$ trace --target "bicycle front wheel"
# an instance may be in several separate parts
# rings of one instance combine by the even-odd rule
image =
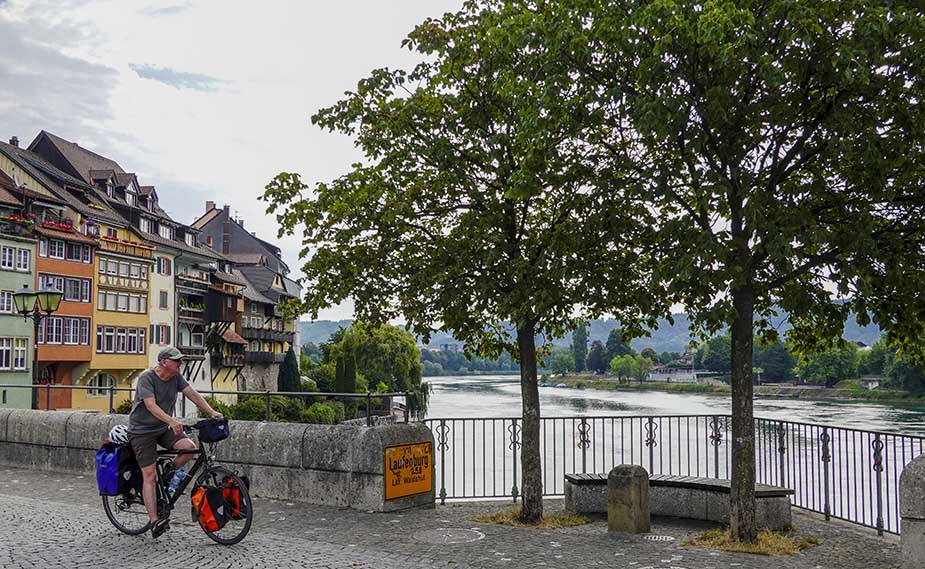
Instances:
[[[129,535],[140,535],[149,529],[150,521],[141,495],[133,491],[126,494],[122,494],[114,496],[102,496],[103,508],[110,522],[120,531]]]
[[[197,480],[196,486],[204,485],[217,487],[230,486],[238,488],[238,497],[235,504],[225,503],[230,515],[228,520],[222,528],[216,531],[203,530],[209,538],[220,544],[227,545],[232,545],[241,541],[248,533],[252,524],[253,510],[251,499],[246,485],[234,472],[222,467],[213,467],[202,474]]]

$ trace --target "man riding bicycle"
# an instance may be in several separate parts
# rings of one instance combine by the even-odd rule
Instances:
[[[168,347],[158,353],[158,365],[140,375],[137,383],[136,392],[129,418],[129,440],[143,474],[143,499],[151,525],[152,537],[157,538],[169,528],[169,520],[158,518],[156,498],[156,461],[158,444],[167,449],[180,450],[192,450],[198,447],[183,432],[183,423],[172,416],[177,396],[180,391],[201,410],[211,417],[221,417],[187,381],[179,372],[184,355],[174,347]],[[179,454],[173,462],[174,469],[180,468],[192,458],[192,454]]]

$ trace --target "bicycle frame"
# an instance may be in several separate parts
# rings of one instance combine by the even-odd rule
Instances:
[[[175,504],[184,493],[190,483],[203,467],[211,466],[212,460],[210,455],[212,448],[208,449],[208,452],[201,446],[195,449],[167,450],[157,450],[157,484],[159,493],[161,497],[168,497],[165,501],[168,508],[168,512],[172,510]],[[171,480],[164,480],[163,473],[164,466],[167,461],[168,457],[183,455],[185,454],[198,455],[195,461],[189,466],[184,478],[181,482],[173,496],[168,493],[168,487]]]

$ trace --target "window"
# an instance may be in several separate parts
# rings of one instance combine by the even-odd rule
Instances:
[[[186,233],[185,236],[185,240],[186,244],[192,247],[196,247],[196,242],[195,235],[194,235],[190,233]]]
[[[154,233],[153,227],[154,223],[150,219],[142,217],[140,220],[140,227],[141,231],[148,233]]]
[[[171,276],[171,260],[166,257],[158,257],[157,262],[157,272],[162,275],[167,276]]]
[[[0,251],[0,268],[5,269],[13,270],[15,262],[15,253],[16,249],[12,247],[8,247],[4,246]]]
[[[13,338],[0,338],[0,369],[11,370],[12,358],[12,354]]]
[[[79,319],[75,318],[66,318],[64,324],[64,344],[73,345],[79,343]]]
[[[24,271],[26,272],[30,270],[31,262],[31,251],[27,249],[21,249],[21,248],[17,250],[17,258],[16,271]]]
[[[147,296],[145,295],[139,295],[140,297],[140,308],[139,312],[142,313],[146,313],[147,311]]]
[[[162,309],[168,309],[168,291],[161,290],[159,294],[159,307]]]
[[[117,307],[118,311],[128,311],[129,305],[129,295],[125,293],[118,293],[118,300]]]
[[[67,278],[65,283],[64,296],[64,300],[73,301],[82,301],[82,295],[81,286],[84,282],[80,279],[75,279]],[[88,290],[86,294],[90,294]]]
[[[53,239],[49,240],[48,249],[48,255],[50,258],[63,259],[65,258],[65,241]]]
[[[80,323],[79,342],[82,345],[89,345],[89,328],[90,320],[87,318],[78,319]]]
[[[106,237],[108,238],[115,239],[118,237],[117,230],[114,228],[107,228],[106,231]]]
[[[112,275],[118,275],[118,269],[119,263],[114,260],[106,260],[107,268],[107,274]]]
[[[13,291],[0,291],[0,313],[14,313],[13,295]]]
[[[51,288],[63,293],[65,293],[65,281],[64,277],[54,275],[40,274],[39,277],[39,286],[44,287]],[[78,299],[79,297],[79,291],[78,293]]]
[[[46,335],[46,343],[53,344],[61,344],[63,339],[63,319],[60,317],[52,317],[46,319],[47,324]]]
[[[89,222],[84,222],[84,228],[83,233],[89,236],[99,236],[99,225],[93,222]]]
[[[105,351],[109,353],[113,353],[115,346],[115,329],[111,327],[105,327]]]
[[[119,276],[124,277],[128,277],[130,272],[130,263],[121,262],[118,264]]]
[[[196,332],[191,334],[191,346],[202,347],[204,342],[204,334],[200,332]]]
[[[126,343],[126,328],[118,328],[116,332],[116,352],[121,353],[126,353],[127,344]]]
[[[159,227],[159,232],[158,230],[159,235],[163,238],[172,240],[174,237],[174,229],[171,227],[161,223]]]
[[[67,243],[66,246],[66,260],[78,262],[82,262],[83,256],[83,252],[84,246],[79,244]]]
[[[90,246],[82,246],[82,262],[88,264],[92,262],[92,252]]]
[[[141,266],[137,264],[131,264],[130,269],[130,276],[133,278],[140,278],[141,272]]]
[[[171,326],[162,324],[162,325],[155,325],[156,343],[162,345],[166,345],[171,343]]]
[[[131,206],[135,206],[136,204],[136,197],[134,193],[126,192],[126,200],[127,204]]]
[[[209,248],[212,248],[213,242],[212,236],[211,235],[207,235],[206,238],[206,243]]]
[[[47,240],[43,239],[42,238],[39,242],[39,255],[43,257],[47,257],[48,255],[48,244]]]
[[[136,353],[138,350],[138,330],[134,328],[129,328],[127,332],[127,349],[128,353]]]
[[[146,265],[142,265],[141,268],[141,278],[146,280],[148,276],[148,268]]]
[[[81,302],[87,303],[91,302],[91,284],[89,280],[85,280],[81,279],[81,296],[80,298]]]
[[[231,309],[234,308],[234,300],[232,297],[228,296],[226,299],[227,308]]]
[[[112,292],[106,292],[106,305],[105,310],[115,311],[117,308],[117,294]]]
[[[138,331],[138,353],[145,354],[146,344],[145,340],[146,334],[146,329],[140,328]]]
[[[130,295],[129,300],[129,311],[135,313],[140,312],[140,299],[138,295]]]
[[[108,389],[115,386],[115,379],[111,374],[101,373],[89,380],[88,385],[91,389],[87,389],[87,397],[101,397],[108,396]]]

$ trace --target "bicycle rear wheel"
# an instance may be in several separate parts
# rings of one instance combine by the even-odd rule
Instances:
[[[148,530],[150,522],[142,497],[139,493],[133,491],[125,495],[107,496],[102,496],[103,508],[110,522],[120,531],[129,535],[140,535]]]
[[[222,467],[213,467],[202,474],[197,480],[196,485],[220,487],[227,482],[239,488],[239,508],[235,515],[231,516],[227,523],[220,529],[216,531],[203,530],[209,538],[220,544],[231,545],[238,543],[246,536],[250,529],[252,523],[253,509],[247,486],[234,472]]]

